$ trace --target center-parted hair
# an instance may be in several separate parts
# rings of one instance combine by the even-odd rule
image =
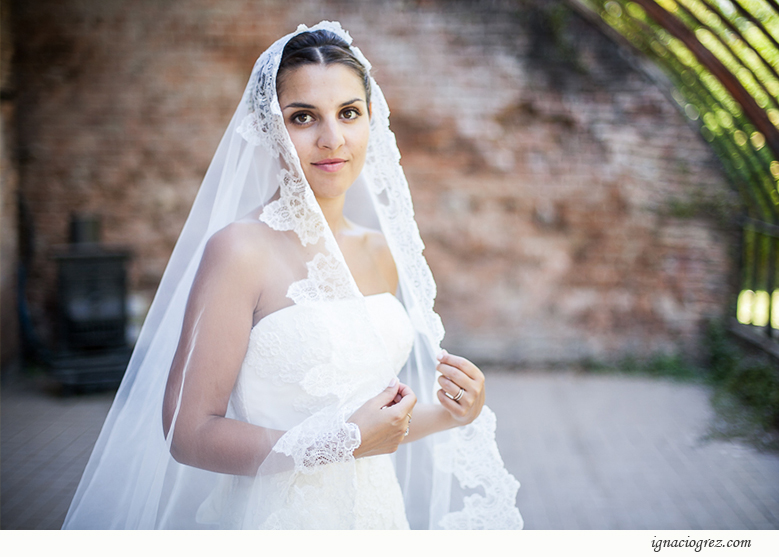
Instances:
[[[277,95],[283,88],[286,75],[291,71],[306,64],[320,64],[324,65],[343,64],[352,70],[362,82],[366,93],[366,103],[370,106],[371,89],[369,73],[351,51],[347,42],[332,32],[325,30],[309,31],[297,35],[287,42],[283,51],[277,75],[276,84]]]

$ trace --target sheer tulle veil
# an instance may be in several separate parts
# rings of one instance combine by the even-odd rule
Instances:
[[[302,172],[298,157],[287,134],[276,95],[276,75],[284,46],[290,38],[306,30],[327,29],[351,44],[351,39],[338,23],[322,22],[310,29],[303,26],[277,41],[257,60],[242,98],[214,156],[155,296],[128,368],[79,485],[63,527],[79,529],[227,528],[290,527],[276,512],[282,502],[298,496],[310,505],[316,504],[316,495],[290,491],[290,476],[310,473],[305,450],[324,439],[339,439],[348,445],[348,418],[365,398],[384,388],[391,371],[363,384],[339,380],[336,368],[324,370],[332,380],[312,387],[311,417],[290,428],[276,444],[255,477],[233,477],[180,464],[170,456],[170,437],[163,434],[163,394],[184,323],[185,310],[207,243],[216,232],[261,206],[260,219],[275,231],[293,231],[308,255],[302,276],[282,279],[291,305],[304,305],[329,300],[354,300],[354,318],[372,327],[359,308],[363,299]],[[435,283],[426,261],[394,135],[389,128],[389,108],[378,85],[371,79],[372,116],[365,168],[347,195],[345,215],[357,224],[382,230],[400,275],[397,296],[408,313],[416,335],[411,353],[399,377],[414,390],[420,402],[437,403],[436,358],[444,332],[440,319],[434,311]],[[477,420],[469,425],[433,435],[402,446],[393,456],[411,528],[522,528],[522,520],[514,504],[519,484],[505,469],[495,442],[495,415],[486,406]],[[350,488],[353,484],[353,461],[348,457],[334,459],[343,498],[331,502],[317,528],[352,528]],[[235,492],[219,486],[241,482],[240,498],[228,495]],[[227,507],[230,520],[209,520],[209,509],[225,515]],[[371,65],[354,45],[351,51],[369,71]],[[171,428],[175,432],[178,408]]]

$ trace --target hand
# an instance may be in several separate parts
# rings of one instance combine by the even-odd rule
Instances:
[[[408,386],[398,382],[397,377],[393,379],[389,386],[377,396],[369,400],[352,415],[348,421],[357,424],[360,429],[361,439],[361,444],[353,453],[355,459],[359,457],[394,453],[404,438],[408,429],[412,412],[417,400],[416,396]]]
[[[441,404],[450,414],[452,419],[459,425],[466,425],[472,422],[478,417],[485,401],[484,375],[478,367],[465,358],[449,354],[443,349],[438,357],[439,363],[435,368],[442,374],[438,380],[441,387],[436,393]]]

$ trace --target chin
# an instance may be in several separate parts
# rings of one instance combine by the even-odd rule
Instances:
[[[341,190],[335,191],[324,191],[312,190],[316,199],[319,200],[324,200],[337,199],[344,196],[347,192],[349,188]]]
[[[345,195],[351,186],[354,180],[353,180],[347,184],[342,183],[336,184],[324,184],[312,185],[310,181],[309,182],[311,188],[314,194],[317,199],[334,199]]]

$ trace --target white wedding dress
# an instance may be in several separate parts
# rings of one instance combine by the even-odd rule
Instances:
[[[404,307],[392,294],[384,293],[360,299],[325,301],[287,307],[270,314],[257,323],[251,332],[248,350],[231,396],[230,404],[232,417],[266,428],[287,431],[300,424],[328,402],[330,383],[359,385],[388,362],[396,375],[408,358],[413,342],[413,328]],[[273,482],[287,485],[283,499],[256,528],[317,529],[331,527],[333,513],[344,504],[340,476],[346,468],[352,467],[356,482],[349,506],[353,505],[354,529],[409,529],[402,496],[390,455],[381,455],[344,462],[313,464],[310,473],[276,472]],[[198,512],[198,522],[216,524],[222,528],[245,527],[246,508],[252,508],[250,488],[253,478],[226,475]],[[372,327],[363,327],[355,316],[364,302]],[[386,376],[380,376],[379,389],[386,385]],[[360,365],[373,358],[377,360],[373,366]],[[360,397],[353,400],[355,406],[365,401]]]
[[[517,529],[523,524],[515,503],[519,482],[506,470],[495,441],[496,417],[485,405],[476,421],[401,445],[395,455],[353,459],[353,452],[360,442],[359,429],[348,418],[399,374],[423,404],[437,404],[436,358],[445,330],[434,309],[436,285],[427,263],[395,137],[389,126],[389,107],[377,83],[370,77],[371,127],[363,170],[349,190],[344,207],[345,218],[383,233],[398,271],[397,299],[390,294],[362,297],[309,184],[286,127],[276,91],[276,80],[284,48],[298,33],[326,31],[335,35],[368,72],[371,66],[338,23],[324,21],[308,30],[304,25],[273,43],[257,60],[240,102],[215,153],[152,304],[121,385],[63,524],[66,529],[320,528]],[[244,439],[254,447],[273,444],[255,476],[227,475],[177,462],[170,451],[173,434],[193,412],[178,412],[200,392],[189,391],[190,373],[206,374],[223,347],[206,342],[219,322],[201,318],[212,311],[226,321],[234,316],[220,310],[224,291],[197,274],[210,265],[203,255],[214,234],[261,206],[260,220],[292,242],[279,260],[287,269],[271,268],[274,292],[285,295],[295,304],[265,316],[251,331],[246,352],[225,416],[265,428],[225,427],[223,440],[202,449],[234,467],[254,458]],[[172,372],[181,381],[169,432],[163,430],[165,395]]]

